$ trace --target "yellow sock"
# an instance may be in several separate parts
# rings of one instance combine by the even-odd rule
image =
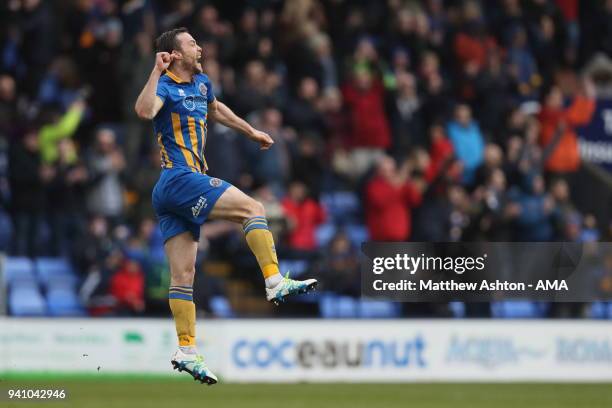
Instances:
[[[243,229],[245,233],[246,240],[251,250],[255,256],[265,279],[280,273],[279,272],[278,261],[272,235],[268,229],[267,222],[265,217],[254,217],[247,220],[243,225]]]
[[[193,290],[191,287],[183,286],[171,286],[169,292],[169,303],[175,322],[179,345],[180,346],[195,346],[195,320],[196,316],[195,305],[192,296]]]

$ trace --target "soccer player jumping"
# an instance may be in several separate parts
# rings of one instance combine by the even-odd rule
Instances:
[[[162,162],[161,175],[153,191],[152,199],[164,240],[165,251],[169,262],[171,277],[169,293],[169,304],[175,321],[179,347],[170,360],[175,369],[188,372],[197,380],[210,385],[217,382],[217,378],[205,365],[195,346],[195,307],[192,297],[196,255],[201,226],[207,218],[228,220],[242,224],[247,243],[255,256],[265,279],[267,300],[277,304],[289,295],[308,292],[316,287],[316,279],[302,281],[293,280],[280,274],[272,235],[268,229],[264,207],[260,203],[225,181],[205,175],[208,168],[203,154],[207,136],[207,121],[209,117],[228,127],[240,132],[259,144],[262,150],[270,149],[274,142],[268,134],[255,129],[216,99],[209,79],[202,71],[202,49],[184,27],[162,33],[156,41],[157,54],[154,69],[135,103],[135,110],[139,118],[153,120],[154,130],[159,145]]]

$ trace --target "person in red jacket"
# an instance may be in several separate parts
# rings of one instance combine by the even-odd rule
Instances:
[[[419,183],[410,181],[411,163],[408,161],[398,170],[394,159],[385,155],[378,163],[375,176],[367,184],[365,193],[366,219],[370,237],[374,241],[404,241],[409,239],[411,234],[411,209],[420,205],[422,198],[421,192],[422,188]]]
[[[307,188],[305,184],[299,181],[295,181],[290,184],[288,191],[288,195],[283,199],[281,203],[289,224],[288,243],[289,247],[296,250],[309,251],[315,250],[317,246],[315,236],[316,228],[325,221],[326,215],[322,206],[316,201],[308,196]]]
[[[144,274],[140,266],[136,261],[129,259],[125,259],[120,267],[111,278],[110,285],[110,293],[115,299],[117,303],[117,310],[121,312],[136,313],[141,313],[144,309],[145,304],[144,299],[144,293],[145,279]]]
[[[454,149],[451,141],[447,138],[444,127],[438,124],[434,124],[429,130],[430,142],[429,156],[430,160],[424,175],[427,183],[431,183],[437,177],[454,155]]]
[[[575,128],[587,124],[591,121],[596,106],[594,85],[589,81],[584,81],[584,91],[576,96],[569,107],[564,108],[562,91],[557,87],[552,87],[546,96],[544,105],[539,115],[540,125],[541,123],[540,143],[545,150],[552,149],[545,163],[546,170],[551,173],[575,173],[580,167],[580,156],[578,142]]]
[[[384,87],[380,80],[374,77],[368,68],[359,65],[354,71],[352,80],[343,87],[342,91],[345,104],[348,108],[350,120],[351,136],[351,147],[360,147],[385,149],[391,146],[390,128],[384,109]]]

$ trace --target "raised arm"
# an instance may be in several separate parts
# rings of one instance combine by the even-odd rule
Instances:
[[[244,134],[252,140],[260,144],[260,149],[265,150],[270,148],[274,142],[272,138],[266,133],[253,128],[250,124],[235,114],[229,107],[216,99],[208,105],[208,114],[210,118],[228,127]]]
[[[135,111],[139,118],[149,120],[154,118],[162,107],[164,102],[160,97],[156,95],[158,82],[160,77],[170,64],[172,60],[172,55],[166,52],[160,52],[156,54],[155,65],[144,87],[136,101],[135,107]]]

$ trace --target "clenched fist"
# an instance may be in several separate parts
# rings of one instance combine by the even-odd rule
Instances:
[[[173,58],[171,54],[167,52],[158,52],[157,54],[156,52],[155,68],[159,70],[160,72],[164,72],[169,66],[172,62]]]
[[[274,141],[270,135],[262,131],[261,131],[254,129],[250,136],[250,138],[260,144],[260,150],[266,150],[270,148],[274,143]]]

